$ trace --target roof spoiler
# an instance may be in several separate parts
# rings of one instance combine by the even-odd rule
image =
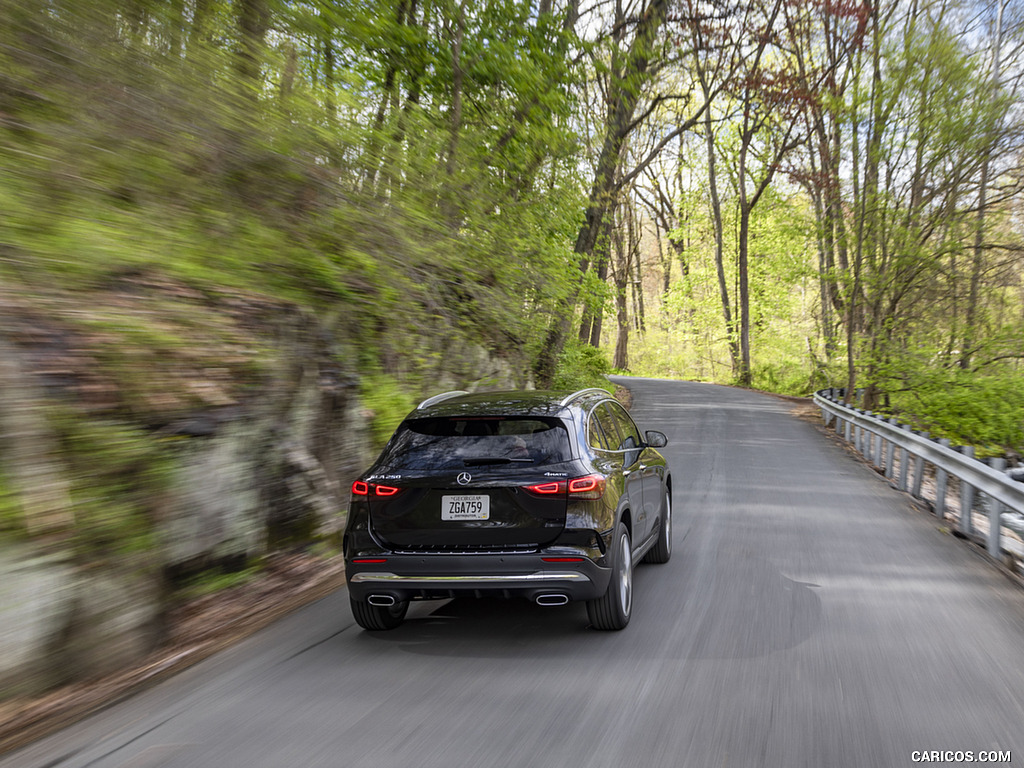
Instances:
[[[418,410],[434,405],[448,399],[463,395],[470,394],[468,391],[460,390],[455,390],[436,395],[428,398],[421,402],[415,409]]]

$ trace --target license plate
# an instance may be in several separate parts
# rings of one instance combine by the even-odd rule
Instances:
[[[454,496],[444,495],[441,501],[441,516],[443,521],[476,520],[489,520],[489,495],[460,495]]]

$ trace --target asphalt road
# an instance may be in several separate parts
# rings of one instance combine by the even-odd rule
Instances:
[[[768,396],[701,384],[630,379],[639,426],[666,431],[675,489],[675,552],[670,564],[637,568],[632,624],[620,634],[588,630],[583,605],[545,609],[522,602],[457,601],[416,605],[404,627],[390,633],[366,634],[352,624],[344,590],[302,609],[249,640],[126,702],[2,760],[0,768],[194,768],[336,766],[347,768],[660,767],[776,766],[780,767],[913,766],[920,751],[970,752],[978,761],[990,751],[1011,752],[1013,764],[1024,764],[1024,591],[819,431],[791,415],[786,403]]]

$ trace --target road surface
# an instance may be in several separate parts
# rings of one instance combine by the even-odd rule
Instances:
[[[668,565],[641,565],[636,572],[633,622],[621,633],[588,630],[583,605],[547,609],[521,602],[456,601],[415,605],[407,622],[395,632],[370,634],[354,626],[343,589],[175,678],[0,761],[0,768],[191,768],[338,766],[348,768],[742,767],[814,768],[916,765],[923,758],[1012,758],[999,764],[1024,764],[1024,591],[811,424],[794,417],[785,402],[769,396],[703,384],[630,379],[637,423],[664,431],[675,488],[675,552]]]

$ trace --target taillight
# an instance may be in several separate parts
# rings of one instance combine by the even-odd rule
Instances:
[[[383,497],[388,497],[396,495],[402,489],[395,487],[374,484],[363,481],[355,481],[352,486],[352,496],[368,496],[373,495]]]
[[[564,494],[566,490],[566,481],[556,481],[526,486],[525,485],[524,490],[537,495],[551,495]]]
[[[551,496],[564,494],[568,492],[569,496],[580,499],[600,499],[604,494],[606,487],[606,480],[604,476],[595,474],[569,480],[561,480],[526,486],[522,489],[532,494],[542,496]]]
[[[568,481],[568,492],[571,497],[585,499],[600,499],[604,494],[606,487],[606,480],[604,476],[600,475],[590,475],[585,477],[575,478]]]

